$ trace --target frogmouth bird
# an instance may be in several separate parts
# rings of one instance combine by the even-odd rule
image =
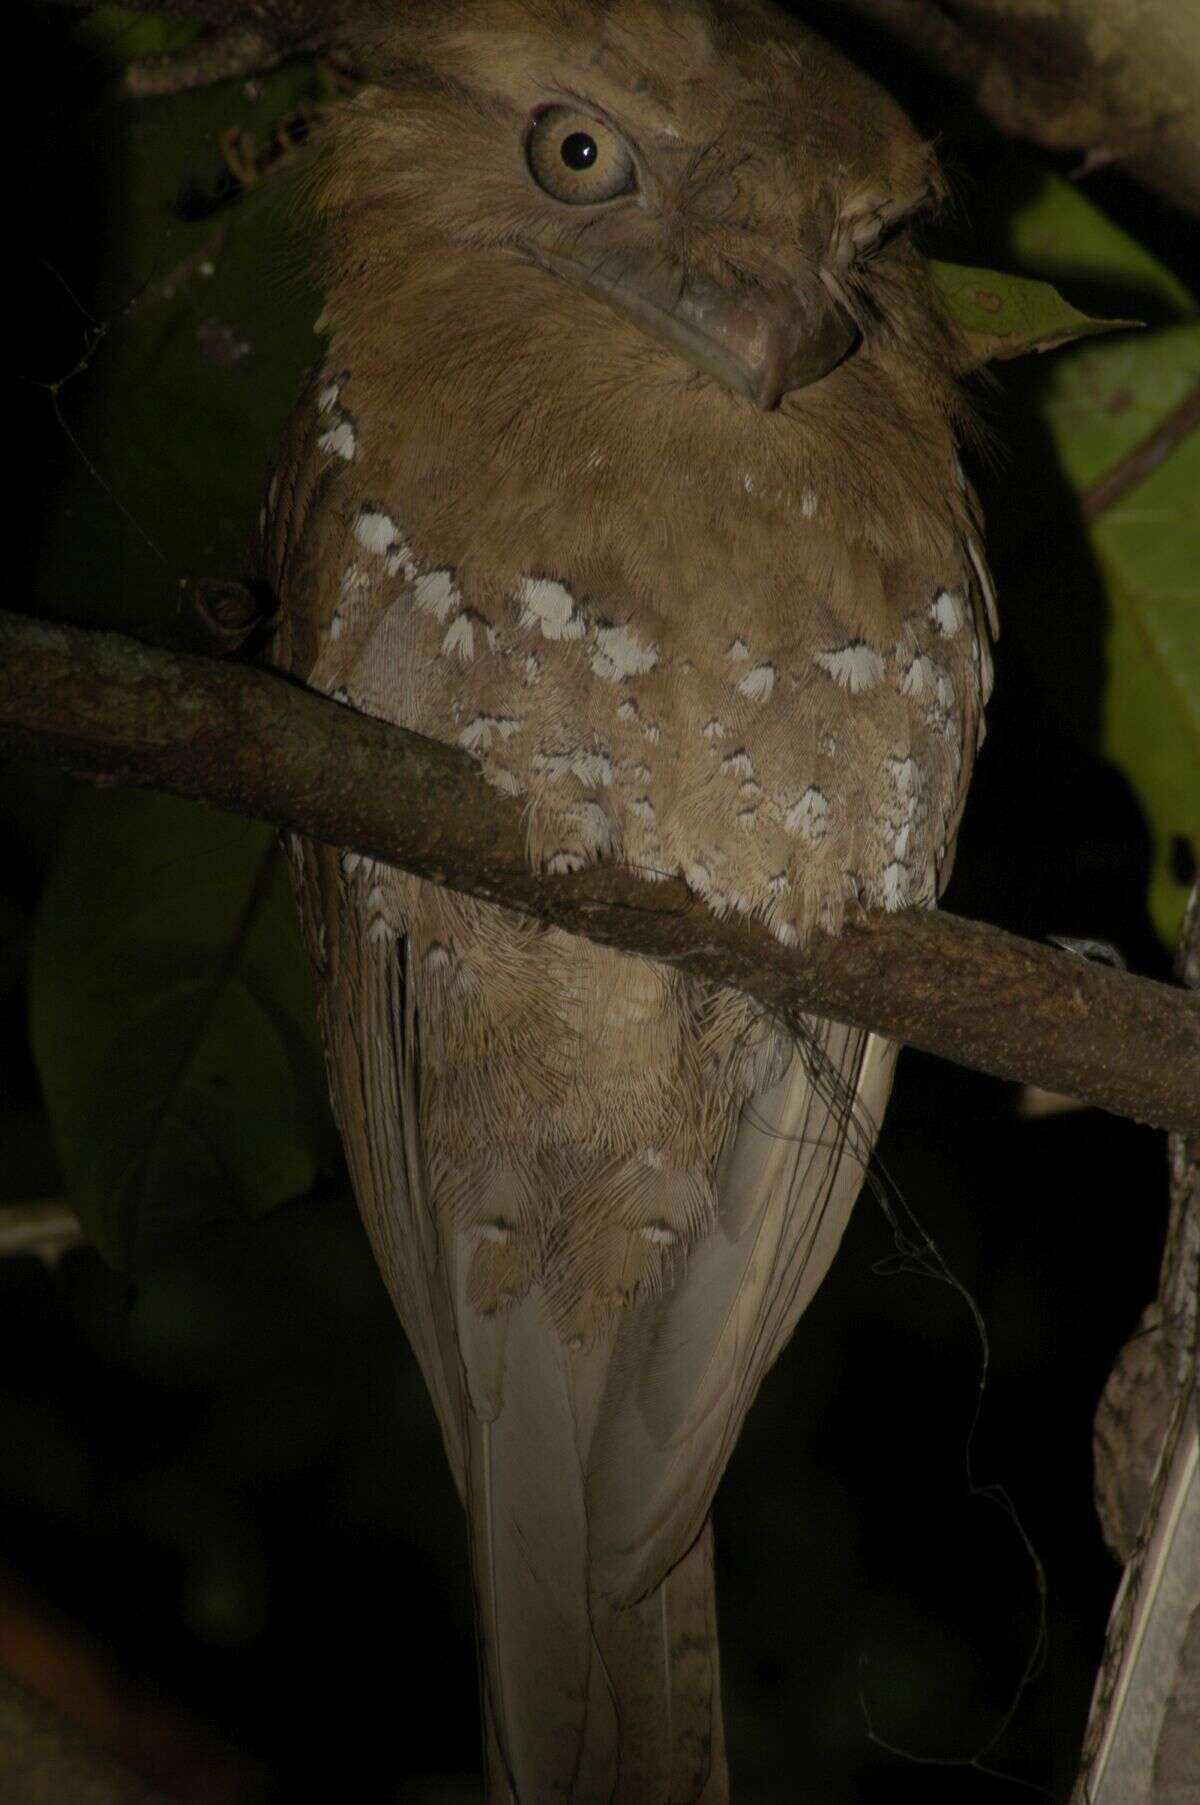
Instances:
[[[568,873],[602,859],[685,880],[702,908],[761,919],[788,946],[839,928],[848,908],[933,906],[947,876],[989,685],[993,605],[973,501],[955,452],[962,425],[952,343],[909,228],[943,190],[934,154],[887,95],[819,38],[760,0],[380,0],[358,47],[370,82],[331,120],[319,183],[327,356],[291,419],[262,520],[262,561],[282,607],[273,661],[344,705],[466,749],[499,792],[522,798],[533,870]],[[488,1798],[498,1801],[718,1801],[726,1799],[710,1508],[748,1407],[835,1254],[887,1099],[895,1049],[879,1037],[821,1020],[776,1021],[745,998],[440,888],[356,854],[295,840],[299,904],[314,962],[335,1107],[363,1220],[432,1396],[469,1530],[480,1652]]]

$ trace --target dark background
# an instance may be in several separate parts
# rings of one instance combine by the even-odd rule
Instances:
[[[1154,1290],[1167,1200],[1163,1137],[1092,1111],[1024,1118],[1016,1089],[906,1052],[880,1146],[880,1170],[980,1309],[991,1348],[971,1457],[976,1484],[1003,1487],[1021,1521],[967,1487],[968,1440],[984,1365],[980,1335],[957,1289],[907,1268],[884,1210],[865,1193],[837,1264],[751,1414],[716,1507],[727,1727],[739,1802],[999,1801],[1067,1796],[1118,1568],[1104,1549],[1091,1502],[1091,1413],[1113,1360]],[[478,1796],[474,1661],[464,1539],[431,1410],[337,1174],[317,1194],[254,1225],[217,1224],[129,1282],[81,1247],[52,1269],[29,1257],[0,1260],[0,1562],[47,1614],[77,1628],[121,1679],[206,1724],[214,1741],[261,1764],[259,1798],[454,1801]],[[989,736],[965,823],[949,907],[1036,937],[1058,932],[1113,941],[1137,971],[1164,977],[1170,964],[1144,913],[1147,830],[1123,778],[1093,752],[1100,651],[1046,676],[1035,651],[1048,618],[1099,648],[1101,595],[1031,406],[1030,373],[1010,365],[980,402],[997,451],[976,463],[1005,619]],[[9,77],[16,118],[11,277],[19,316],[12,349],[16,566],[9,605],[30,605],[62,478],[76,457],[41,384],[71,368],[81,351],[81,316],[58,277],[83,297],[99,260],[106,203],[83,113],[99,78],[55,11],[26,6]],[[952,96],[856,25],[850,46],[940,135],[958,200],[937,247],[985,264],[993,219],[1021,181],[1006,146]],[[32,910],[73,785],[54,773],[0,769],[7,847],[0,890],[16,923]],[[1199,275],[1196,230],[1111,172],[1085,190],[1190,282]],[[10,937],[0,1018],[0,1086],[11,1109],[36,1086],[23,1019],[19,931]],[[1040,1631],[1039,1581],[1026,1537],[1045,1573],[1045,1660],[1016,1700]],[[22,1146],[18,1156],[55,1188],[47,1153]],[[1072,684],[1065,712],[1052,691]]]

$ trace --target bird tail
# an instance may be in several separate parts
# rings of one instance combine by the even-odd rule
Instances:
[[[624,1607],[598,1596],[592,1583],[576,1373],[540,1297],[530,1294],[511,1311],[505,1321],[502,1400],[490,1419],[476,1419],[469,1431],[467,1483],[487,1751],[489,1805],[538,1805],[559,1799],[577,1805],[724,1805],[727,1787],[720,1700],[710,1523],[658,1586]]]

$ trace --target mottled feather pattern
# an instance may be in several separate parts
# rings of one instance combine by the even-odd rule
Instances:
[[[462,747],[501,792],[523,798],[531,866],[562,873],[604,858],[684,880],[710,909],[761,918],[786,945],[841,926],[849,907],[933,906],[945,881],[990,687],[994,600],[956,447],[963,425],[950,345],[904,221],[942,187],[930,150],[867,79],[765,5],[658,4],[656,0],[411,0],[381,7],[362,48],[378,77],[336,121],[324,181],[327,358],[292,419],[261,522],[264,566],[283,603],[274,660],[340,703]],[[492,1800],[720,1801],[726,1797],[708,1512],[747,1408],[834,1256],[886,1105],[895,1047],[826,1022],[775,1023],[748,1002],[343,852],[296,843],[297,891],[315,965],[335,1103],[362,1216],[431,1390],[471,1528]],[[751,297],[785,270],[858,320],[862,342],[819,380],[758,408],[588,292],[538,266],[539,256],[644,259]],[[528,180],[519,149],[530,117],[567,97],[638,145],[637,204],[555,210]]]
[[[535,868],[565,871],[614,856],[650,875],[680,873],[714,909],[760,915],[786,943],[802,942],[815,926],[836,931],[851,900],[889,909],[933,901],[963,773],[981,722],[977,583],[967,555],[882,570],[857,547],[839,551],[812,504],[793,509],[783,576],[755,571],[733,543],[705,546],[703,524],[667,565],[653,607],[623,571],[609,574],[616,593],[600,599],[544,572],[504,580],[423,559],[394,501],[337,508],[338,486],[378,484],[367,439],[355,454],[362,469],[326,472],[337,584],[307,681],[357,708],[464,747],[502,790],[527,797],[530,858]],[[671,974],[609,955],[494,912],[353,860],[368,934],[411,934],[426,1023],[422,1104],[436,1194],[484,1235],[471,1297],[492,1307],[523,1293],[554,1230],[553,1298],[578,1326],[590,1304],[622,1299],[659,1271],[673,1237],[696,1234],[712,1222],[711,1174],[734,1098],[746,1095],[753,1060],[767,1033],[739,998],[703,998]],[[323,447],[324,421],[353,390],[348,376],[321,378],[314,398],[317,451],[335,467],[341,453]],[[747,543],[775,534],[777,507],[761,510],[751,492],[738,507]],[[728,574],[711,639],[695,632],[715,612],[707,590],[722,549]],[[484,1159],[459,1145],[466,1120]],[[551,1226],[546,1191],[560,1200]],[[690,595],[679,573],[696,572]]]

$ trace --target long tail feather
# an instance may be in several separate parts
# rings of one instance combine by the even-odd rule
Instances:
[[[541,1296],[530,1294],[504,1320],[502,1402],[492,1421],[479,1421],[469,1437],[467,1485],[489,1751],[488,1796],[493,1805],[541,1805],[541,1801],[570,1800],[573,1805],[720,1805],[727,1795],[717,1656],[711,1532],[709,1527],[656,1589],[627,1609],[601,1598],[591,1583],[578,1422],[578,1380]]]

